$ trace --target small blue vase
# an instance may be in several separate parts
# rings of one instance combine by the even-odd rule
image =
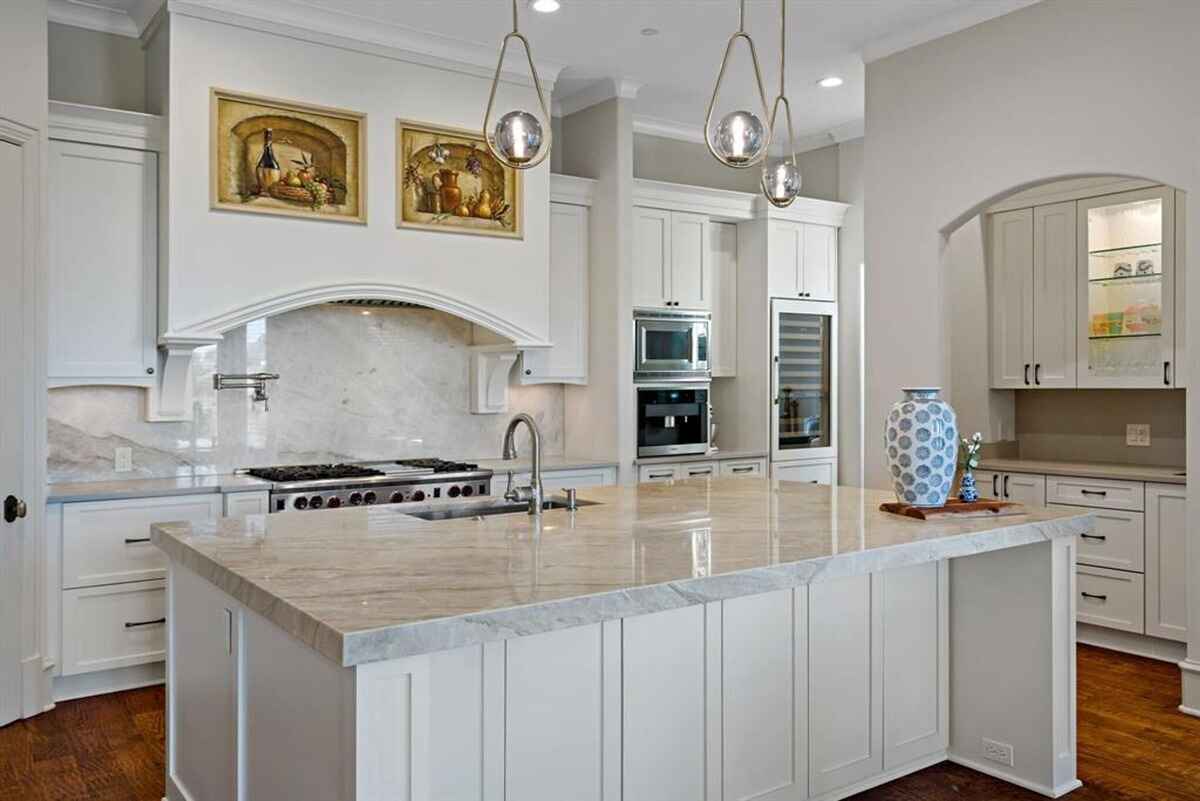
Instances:
[[[972,471],[968,470],[963,473],[960,486],[959,499],[964,502],[976,502],[979,498],[979,494],[976,485],[975,478]]]

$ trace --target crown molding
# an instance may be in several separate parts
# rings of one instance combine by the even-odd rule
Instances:
[[[140,28],[132,16],[122,11],[95,5],[79,0],[49,0],[47,5],[48,21],[56,23],[111,34],[135,38],[140,35]]]
[[[613,98],[634,99],[643,84],[629,79],[608,77],[601,79],[565,97],[554,99],[555,116],[563,116],[572,114]]]
[[[550,202],[555,203],[560,203],[585,206],[589,207],[593,205],[595,190],[597,180],[557,173],[551,173],[550,178]]]
[[[633,126],[634,133],[700,144],[705,142],[703,130],[700,126],[685,124],[673,121],[639,115],[634,117]],[[826,147],[864,136],[864,119],[856,119],[832,128],[828,131],[797,137],[795,141],[795,153],[801,153]],[[777,141],[772,144],[771,153],[777,156],[785,154],[786,149]]]
[[[471,42],[369,18],[315,8],[298,0],[256,0],[252,4],[240,0],[168,0],[167,7],[170,14],[240,27],[289,38],[486,78],[494,76],[500,43]],[[550,93],[564,64],[538,60],[535,64],[545,90]],[[524,70],[506,68],[500,75],[505,82],[532,87],[532,78]]]
[[[997,17],[1001,17],[1041,1],[1037,0],[993,0],[988,3],[969,3],[954,12],[944,14],[921,24],[885,35],[866,44],[862,51],[863,61],[868,64],[894,54],[965,29]]]
[[[58,101],[50,101],[48,107],[48,134],[51,138],[137,149],[160,151],[165,143],[165,121],[161,116]]]
[[[700,144],[705,142],[702,126],[695,124],[686,124],[664,119],[638,115],[634,117],[633,124],[634,133]]]

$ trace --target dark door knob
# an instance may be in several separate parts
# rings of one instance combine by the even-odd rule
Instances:
[[[4,520],[8,523],[12,523],[19,518],[25,518],[27,513],[27,507],[25,502],[12,495],[8,495],[4,500],[3,511]]]

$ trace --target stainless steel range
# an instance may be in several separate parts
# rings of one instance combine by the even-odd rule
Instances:
[[[238,473],[252,476],[271,482],[269,511],[307,510],[415,502],[443,498],[466,498],[491,495],[492,471],[473,464],[432,459],[404,460],[339,464],[284,466],[242,469]]]

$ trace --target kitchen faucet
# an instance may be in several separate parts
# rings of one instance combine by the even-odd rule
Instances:
[[[520,423],[524,422],[530,431],[532,452],[531,485],[527,487],[511,487],[512,474],[510,470],[509,477],[510,487],[505,491],[504,499],[513,502],[528,502],[530,515],[541,516],[543,509],[543,501],[544,493],[542,479],[542,445],[540,431],[534,419],[526,413],[519,413],[508,423],[503,442],[503,459],[508,460],[516,459],[518,455],[515,439],[515,433]]]

